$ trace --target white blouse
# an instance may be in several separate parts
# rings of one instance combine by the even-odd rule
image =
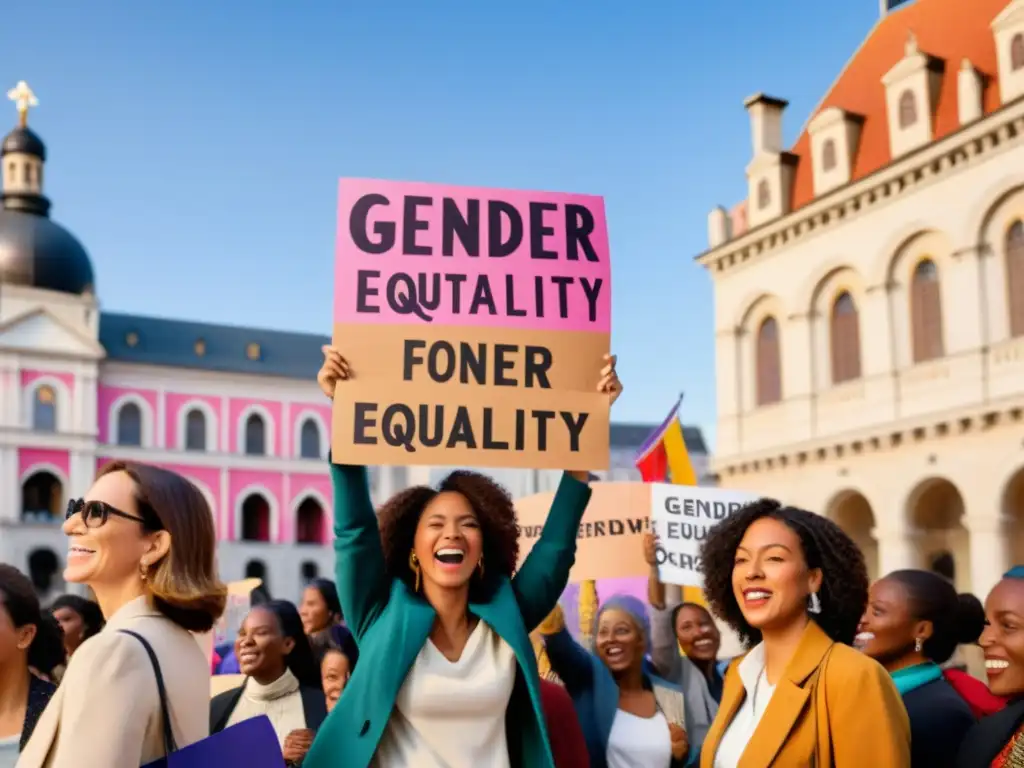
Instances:
[[[643,718],[620,709],[616,712],[609,738],[606,755],[607,768],[669,768],[672,758],[670,733],[667,720],[660,710],[651,718]]]
[[[510,768],[504,719],[516,677],[516,661],[513,649],[481,620],[471,634],[459,659],[454,662],[448,660],[429,639],[419,653],[396,699],[395,706],[377,750],[374,765],[378,768]]]
[[[723,735],[713,762],[714,768],[736,768],[747,744],[751,740],[762,717],[769,704],[775,688],[767,682],[765,668],[765,654],[762,642],[752,649],[738,666],[737,670],[745,689],[746,695],[739,709]]]

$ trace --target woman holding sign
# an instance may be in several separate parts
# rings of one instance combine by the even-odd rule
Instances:
[[[714,612],[733,627],[750,651],[731,665],[727,673],[719,712],[704,742],[700,762],[701,768],[735,768],[739,766],[832,766],[836,768],[901,767],[910,766],[910,735],[907,714],[890,676],[877,662],[850,648],[867,599],[868,579],[862,552],[840,528],[823,516],[763,499],[747,505],[710,529],[702,550],[706,595]]]
[[[590,496],[587,472],[565,473],[540,539],[514,578],[519,539],[510,495],[487,477],[472,472],[454,471],[438,488],[409,487],[389,500],[380,511],[380,529],[371,503],[365,467],[332,464],[337,588],[347,623],[359,643],[360,659],[344,694],[321,728],[303,764],[305,768],[327,768],[337,766],[392,768],[553,768],[534,654],[528,634],[553,609],[567,582],[575,554],[577,530]],[[351,378],[351,368],[334,347],[325,347],[325,362],[317,378],[325,394],[334,398],[337,384]],[[622,391],[611,356],[595,384],[613,403]]]

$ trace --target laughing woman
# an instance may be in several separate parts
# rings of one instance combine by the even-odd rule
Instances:
[[[653,675],[646,668],[645,657],[651,649],[651,627],[643,604],[634,597],[619,595],[606,600],[598,612],[595,635],[595,654],[588,653],[568,634],[560,608],[547,618],[540,629],[552,668],[563,681],[572,698],[586,738],[591,768],[680,768],[687,763],[689,745],[684,722],[684,702],[680,689]]]
[[[381,508],[379,524],[371,504],[365,467],[331,464],[335,509],[336,584],[347,624],[358,642],[361,658],[342,697],[321,728],[303,764],[305,768],[351,767],[400,768],[553,768],[534,654],[528,634],[555,607],[574,561],[577,529],[590,496],[586,472],[565,473],[540,538],[514,578],[518,549],[518,534],[512,500],[506,491],[482,474],[454,471],[438,488],[414,487],[398,493]],[[334,398],[337,384],[351,377],[350,367],[335,348],[327,347],[318,381],[327,396]],[[611,357],[595,384],[613,402],[622,390]]]
[[[820,515],[764,499],[747,505],[710,530],[701,550],[706,594],[713,611],[736,631],[750,651],[731,665],[727,673],[719,712],[702,746],[700,768],[823,766],[834,768],[907,768],[910,764],[910,735],[907,714],[891,678],[878,663],[850,648],[867,598],[868,582],[864,558],[858,547],[837,525]]]

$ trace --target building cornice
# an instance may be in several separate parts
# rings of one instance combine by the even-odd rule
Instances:
[[[1024,400],[1017,396],[1000,401],[976,405],[942,413],[941,417],[933,414],[902,420],[888,424],[756,451],[711,459],[710,470],[721,477],[759,473],[857,457],[866,454],[897,449],[903,445],[918,444],[956,434],[966,434],[980,431],[1004,424],[1021,424],[1024,420]]]
[[[955,132],[905,155],[875,172],[822,195],[797,210],[754,228],[694,258],[714,274],[748,265],[806,237],[820,234],[830,228],[885,204],[952,173],[983,156],[990,156],[1019,142],[1024,134],[1024,96]]]

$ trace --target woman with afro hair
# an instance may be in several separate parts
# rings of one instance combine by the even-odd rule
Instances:
[[[355,768],[554,768],[534,653],[529,634],[556,606],[574,561],[578,528],[590,497],[589,472],[565,472],[540,538],[514,577],[518,556],[518,530],[511,496],[483,474],[455,470],[436,488],[412,487],[398,493],[373,514],[365,467],[332,464],[337,589],[346,621],[359,647],[360,661],[304,760],[304,768],[344,765]],[[317,379],[328,398],[342,392],[353,372],[336,347],[324,347],[325,360]],[[609,356],[594,383],[613,403],[622,389],[615,371],[615,358]]]
[[[902,768],[910,765],[910,736],[908,716],[891,678],[879,664],[850,647],[867,600],[868,580],[863,554],[836,524],[813,513],[764,499],[751,503],[709,530],[701,552],[707,600],[715,613],[736,631],[749,651],[732,663],[727,673],[719,712],[703,744],[700,762],[701,768],[735,768],[739,766],[810,766]]]

